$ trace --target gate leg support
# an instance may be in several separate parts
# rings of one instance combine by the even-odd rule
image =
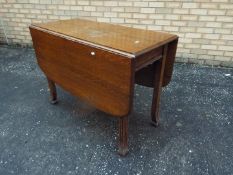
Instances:
[[[151,110],[151,114],[152,124],[157,127],[159,123],[159,117],[160,99],[162,89],[162,85],[163,81],[164,71],[166,59],[167,49],[167,45],[165,45],[163,50],[163,54],[162,58],[155,63],[155,67],[154,84],[153,97]]]

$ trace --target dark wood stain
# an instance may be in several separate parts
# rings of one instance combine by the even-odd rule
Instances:
[[[131,82],[132,76],[131,65],[134,60],[125,58],[119,55],[89,47],[61,38],[33,29],[31,29],[31,33],[38,61],[40,67],[46,75],[46,76],[68,91],[80,97],[84,100],[97,107],[97,108],[115,116],[124,116],[128,114],[130,109],[131,93]],[[91,55],[94,51],[95,55]]]
[[[40,67],[47,77],[50,94],[51,103],[55,104],[57,100],[56,84],[60,86],[64,89],[88,102],[100,110],[119,118],[119,155],[126,155],[128,152],[128,116],[132,113],[134,86],[135,83],[154,88],[151,112],[151,118],[155,125],[158,125],[159,118],[160,98],[162,86],[166,86],[170,82],[172,74],[178,40],[176,35],[169,34],[125,27],[109,24],[77,19],[40,24],[36,24],[29,26],[38,63]]]
[[[68,36],[85,41],[87,41],[99,45],[104,46],[136,55],[137,56],[146,52],[153,49],[163,45],[177,38],[178,36],[163,32],[157,32],[148,30],[138,29],[117,25],[107,23],[90,21],[81,19],[73,19],[71,20],[62,20],[53,22],[37,24],[34,24],[34,26],[42,28],[49,31],[53,31],[60,34]]]

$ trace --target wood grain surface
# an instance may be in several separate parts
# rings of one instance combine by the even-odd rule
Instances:
[[[85,46],[77,42],[58,37],[36,29],[30,28],[38,63],[40,67],[49,79],[59,85],[66,90],[88,102],[99,109],[115,116],[126,116],[130,111],[132,103],[134,72],[134,59],[126,58],[116,54],[95,48]]]
[[[138,29],[117,25],[80,19],[74,19],[70,20],[63,20],[52,22],[37,24],[33,24],[32,26],[40,27],[41,28],[58,33],[63,35],[68,36],[95,44],[101,46],[106,46],[106,47],[132,54],[137,56],[155,48],[159,47],[177,38],[177,36],[175,35],[163,32],[157,32],[148,30]]]

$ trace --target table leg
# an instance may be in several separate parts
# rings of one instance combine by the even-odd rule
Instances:
[[[151,111],[151,115],[152,123],[154,126],[158,126],[159,120],[159,116],[160,98],[162,89],[162,85],[163,81],[164,71],[166,59],[167,49],[167,45],[165,45],[163,51],[163,55],[161,59],[155,62],[155,67],[154,84],[153,97]]]
[[[125,156],[128,152],[128,122],[129,118],[130,117],[127,116],[119,118],[119,149],[118,153],[122,156]]]
[[[57,102],[57,95],[56,86],[54,82],[47,77],[48,85],[50,93],[50,103],[52,104],[56,104]]]

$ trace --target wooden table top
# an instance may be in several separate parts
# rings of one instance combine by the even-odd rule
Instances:
[[[178,38],[177,36],[168,33],[151,31],[148,30],[138,29],[117,25],[111,24],[80,19],[72,19],[70,20],[63,20],[52,22],[36,24],[32,24],[31,27],[35,27],[64,37],[69,37],[70,39],[82,41],[88,43],[86,44],[94,45],[97,47],[102,47],[102,48],[128,55],[128,57],[135,57],[152,49],[153,49]]]

